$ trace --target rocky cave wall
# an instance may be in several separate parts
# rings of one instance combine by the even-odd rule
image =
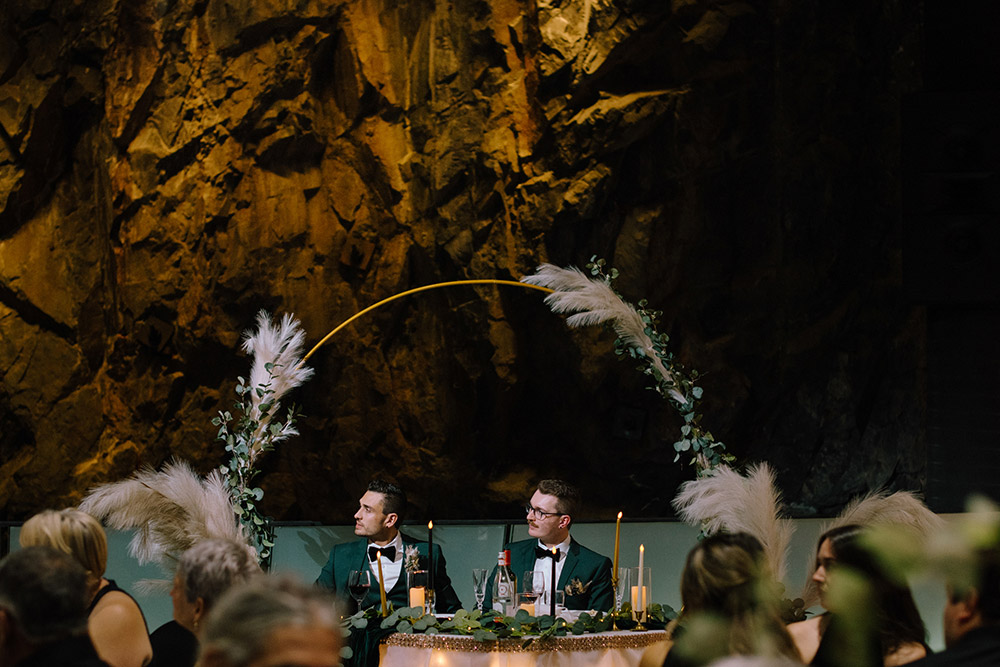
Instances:
[[[596,253],[620,270],[619,292],[659,309],[680,359],[705,374],[704,422],[743,461],[769,459],[790,502],[800,513],[830,512],[856,493],[879,485],[920,490],[923,483],[923,314],[900,296],[899,98],[919,86],[919,13],[914,3],[690,0],[403,0],[23,0],[0,8],[0,509],[9,519],[76,502],[87,488],[177,456],[205,472],[224,460],[209,419],[232,402],[236,377],[248,368],[238,342],[259,309],[300,317],[311,343],[364,306],[414,286],[462,278],[519,278],[542,262],[582,266]],[[351,326],[314,356],[316,376],[293,397],[303,406],[302,435],[268,455],[261,478],[266,511],[278,519],[345,520],[368,476],[387,472],[407,486],[419,514],[453,518],[512,517],[537,476],[563,475],[586,487],[591,517],[667,515],[675,486],[692,473],[672,460],[678,422],[629,364],[615,362],[610,332],[568,330],[534,292],[470,286],[400,300]]]

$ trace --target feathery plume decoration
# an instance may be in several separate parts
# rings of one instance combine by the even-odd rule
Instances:
[[[260,563],[265,566],[269,561],[273,544],[273,530],[269,518],[262,515],[257,505],[263,496],[263,489],[251,485],[258,472],[256,465],[259,456],[273,449],[275,444],[297,434],[295,406],[289,409],[283,422],[277,418],[281,399],[291,390],[308,380],[314,371],[304,364],[302,357],[304,334],[297,320],[286,314],[276,326],[264,310],[257,315],[257,330],[244,333],[243,349],[253,357],[249,384],[241,376],[235,389],[238,399],[234,405],[237,416],[228,411],[220,411],[211,423],[219,427],[217,439],[224,443],[226,452],[230,452],[230,460],[219,469],[233,503],[235,514],[257,548]]]
[[[845,525],[852,524],[867,526],[889,525],[907,527],[924,541],[944,526],[944,520],[929,509],[914,493],[907,491],[897,491],[891,494],[884,490],[879,490],[856,498],[846,505],[840,515],[823,528],[823,532]]]
[[[787,553],[794,527],[790,520],[782,517],[781,493],[776,486],[773,470],[766,463],[750,466],[745,475],[741,475],[726,465],[719,465],[703,477],[682,484],[672,504],[685,522],[695,526],[700,525],[707,536],[720,531],[747,533],[757,538],[762,544],[773,574],[779,582],[786,574]]]
[[[594,257],[587,265],[591,277],[574,267],[560,268],[550,264],[541,264],[534,274],[520,278],[522,282],[551,289],[553,293],[544,299],[555,313],[572,313],[566,321],[572,328],[608,323],[617,333],[616,352],[620,357],[626,355],[641,362],[640,370],[654,379],[654,389],[668,400],[684,419],[680,439],[674,443],[676,462],[683,452],[691,451],[693,463],[699,476],[723,462],[732,460],[723,443],[715,440],[711,433],[702,428],[695,406],[702,396],[702,388],[696,385],[698,374],[692,370],[689,374],[667,349],[668,336],[656,331],[656,322],[660,313],[646,308],[646,301],[639,301],[638,308],[627,302],[613,289],[612,284],[618,273],[616,269],[604,270],[605,260]]]
[[[279,325],[274,325],[267,311],[261,310],[257,317],[257,330],[244,332],[243,350],[253,357],[249,383],[251,408],[247,416],[258,423],[253,435],[250,456],[251,465],[262,452],[265,441],[274,444],[298,433],[292,420],[288,420],[277,429],[271,432],[272,416],[279,410],[281,398],[289,391],[310,379],[313,373],[313,369],[301,363],[305,336],[297,321],[289,313],[283,316]]]
[[[901,540],[905,537],[919,545],[925,544],[936,534],[945,528],[945,521],[929,509],[917,495],[908,491],[898,491],[891,493],[883,489],[859,496],[847,504],[838,516],[822,526],[820,531],[821,535],[835,528],[847,525],[858,525],[866,527],[884,527],[896,530]],[[814,582],[810,579],[805,586],[802,596],[808,606],[818,601],[819,596]],[[810,557],[810,565],[807,571],[812,572],[815,568],[815,552]]]
[[[216,470],[203,479],[185,462],[173,461],[158,471],[146,466],[126,480],[94,487],[78,507],[115,529],[136,531],[129,545],[130,554],[141,564],[158,563],[165,572],[171,575],[176,561],[182,553],[203,539],[224,539],[241,544],[254,553],[236,517],[233,504],[223,479]]]

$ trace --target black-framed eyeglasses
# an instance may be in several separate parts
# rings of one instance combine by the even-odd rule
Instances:
[[[560,516],[564,513],[556,512],[547,512],[534,507],[529,504],[525,504],[524,507],[527,516],[529,516],[533,513],[537,516],[544,519],[550,516]]]

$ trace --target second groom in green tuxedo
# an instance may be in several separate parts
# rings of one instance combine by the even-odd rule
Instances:
[[[583,546],[570,537],[570,527],[579,505],[580,496],[578,490],[565,481],[541,480],[525,509],[530,539],[509,544],[511,570],[518,579],[518,589],[523,591],[525,571],[544,572],[546,590],[550,590],[551,558],[556,557],[557,590],[564,591],[566,609],[607,611],[612,608],[614,599],[611,581],[611,560]],[[487,588],[485,604],[488,610],[492,605],[492,581],[496,574],[495,568]],[[557,553],[553,556],[552,549],[558,547]]]
[[[349,571],[371,568],[371,587],[361,602],[361,607],[366,608],[380,604],[376,558],[380,558],[388,602],[399,608],[409,606],[405,567],[407,554],[416,548],[421,569],[428,568],[427,541],[420,542],[400,533],[399,526],[406,504],[405,494],[397,485],[377,479],[372,481],[359,501],[359,508],[355,515],[355,534],[366,539],[336,545],[331,551],[328,560],[316,582],[320,585],[332,590],[346,601],[350,599],[347,586]],[[462,607],[446,572],[446,564],[439,544],[433,544],[436,601],[435,608],[438,613],[451,613]]]

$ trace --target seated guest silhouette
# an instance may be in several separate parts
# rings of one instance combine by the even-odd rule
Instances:
[[[202,667],[337,667],[341,662],[339,652],[342,641],[339,613],[331,596],[324,591],[286,579],[269,577],[256,577],[247,583],[236,585],[225,594],[208,615],[201,635],[202,643],[198,665]]]
[[[583,546],[570,537],[570,529],[580,501],[580,495],[576,488],[562,480],[541,480],[525,509],[530,539],[515,542],[504,547],[510,551],[510,568],[519,581],[526,571],[542,571],[545,577],[545,590],[551,590],[551,558],[556,557],[556,591],[564,591],[566,609],[609,611],[613,605],[610,559]],[[486,608],[492,607],[492,581],[496,574],[495,568],[486,592]],[[558,549],[557,554],[552,554],[553,547]]]
[[[728,656],[754,656],[763,658],[768,665],[798,664],[798,652],[781,619],[778,589],[768,566],[763,548],[757,539],[745,533],[718,533],[701,541],[688,554],[681,580],[682,611],[680,617],[668,628],[672,639],[650,646],[643,654],[641,666],[688,667],[712,664]]]
[[[890,667],[910,663],[928,654],[925,642],[925,628],[908,586],[890,575],[863,541],[867,529],[857,525],[849,524],[826,531],[818,541],[816,564],[812,579],[818,586],[821,602],[829,613],[791,624],[788,628],[805,663],[833,667],[846,664]],[[847,608],[831,609],[831,591],[838,587],[837,573],[841,573],[841,591],[852,592],[851,579],[861,585],[856,594],[844,598]]]
[[[397,608],[408,607],[408,594],[404,561],[409,553],[416,553],[422,570],[429,567],[426,541],[420,542],[400,532],[399,528],[406,506],[406,496],[400,487],[387,481],[377,479],[372,481],[359,501],[359,508],[354,517],[356,523],[354,532],[363,539],[335,546],[330,552],[328,560],[316,582],[338,594],[346,602],[348,598],[348,578],[351,571],[369,570],[371,574],[371,586],[361,601],[360,607],[365,608],[380,604],[377,559],[380,559],[387,599]],[[440,613],[451,613],[461,608],[461,603],[447,574],[445,561],[440,545],[433,544],[433,556],[436,611]]]
[[[1000,549],[994,546],[975,550],[970,575],[961,580],[954,576],[947,586],[947,599],[943,615],[946,650],[913,663],[913,667],[943,667],[955,665],[967,665],[974,667],[989,665],[1000,665]]]
[[[48,547],[28,547],[10,554],[0,562],[0,665],[23,667],[107,667],[99,658],[87,633],[87,607],[90,597],[88,572],[69,555]]]
[[[46,510],[30,518],[22,527],[19,538],[21,546],[49,546],[72,556],[88,571],[90,583],[88,630],[94,646],[101,658],[113,667],[143,667],[152,660],[152,651],[145,619],[136,601],[111,580],[104,577],[107,559],[107,540],[103,527],[93,516],[76,509],[65,509],[60,511]]]
[[[219,539],[207,539],[186,550],[179,560],[171,592],[173,603],[173,620],[161,626],[151,634],[154,657],[150,667],[193,667],[197,656],[199,635],[206,615],[220,597],[232,586],[262,574],[256,559],[245,544]]]

